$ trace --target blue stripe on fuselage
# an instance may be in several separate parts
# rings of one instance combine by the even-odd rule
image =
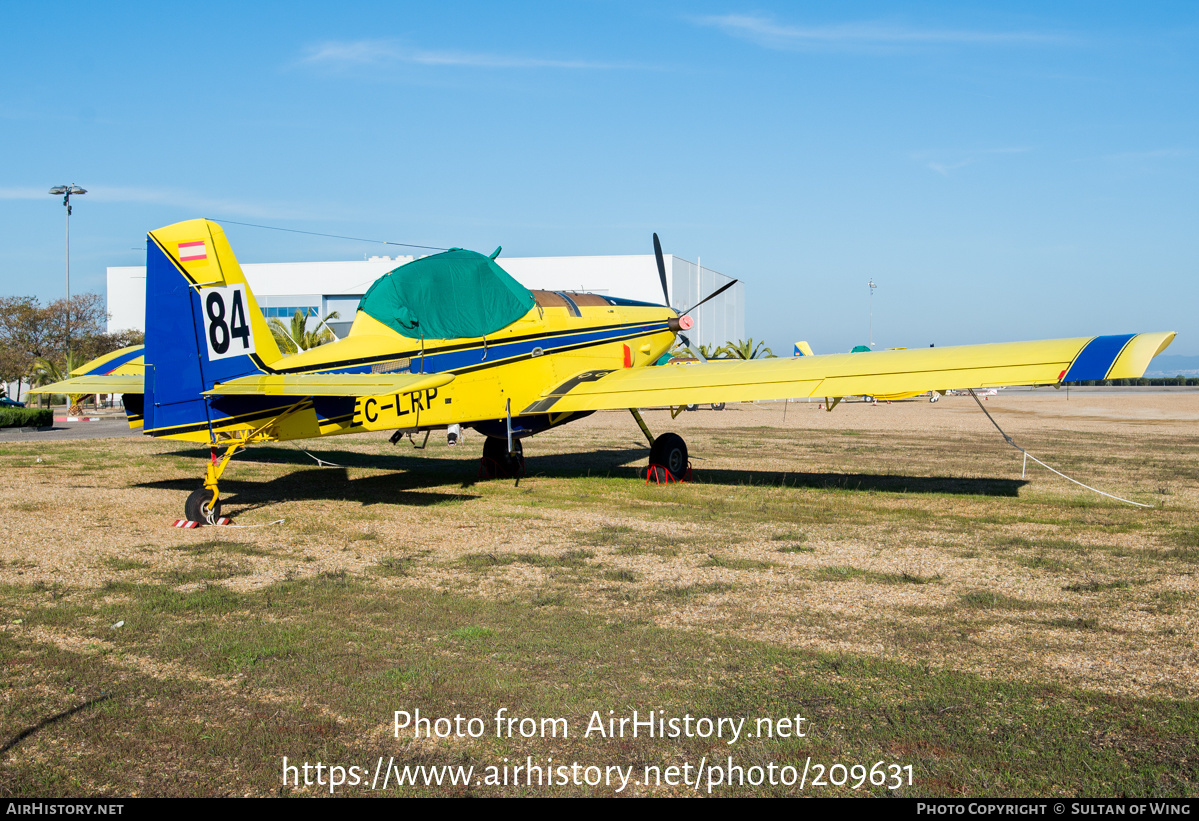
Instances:
[[[539,346],[549,355],[562,348],[599,344],[617,339],[642,336],[669,330],[666,322],[647,322],[600,329],[491,344],[484,350],[482,346],[442,353],[431,352],[424,359],[424,373],[451,372],[528,356]],[[230,418],[265,413],[273,409],[280,413],[302,397],[228,395],[210,397],[212,424],[217,427],[228,424]],[[207,417],[195,413],[201,408],[188,402],[155,408],[154,426],[144,429],[148,434],[160,431],[165,434],[182,432],[180,428],[197,428],[207,422]],[[351,414],[354,408],[354,397],[318,397],[313,400],[318,419],[323,420]],[[371,373],[371,364],[364,364],[310,373]],[[413,370],[420,368],[420,357],[413,355]],[[155,368],[147,368],[147,378],[152,384]],[[204,377],[209,377],[209,371],[213,363],[206,360]]]
[[[1135,334],[1113,335],[1096,337],[1087,344],[1075,359],[1062,381],[1067,382],[1098,380],[1104,380],[1122,351]]]
[[[599,344],[613,340],[661,332],[670,330],[665,322],[649,322],[601,329],[496,343],[455,351],[440,352],[432,351],[424,356],[423,373],[454,372],[502,360],[520,358],[530,355],[535,348],[542,348],[546,356],[562,348]],[[358,365],[313,372],[328,373],[371,373],[371,364]],[[419,352],[405,352],[402,356],[411,356],[413,370],[421,369]],[[393,358],[401,354],[385,354],[380,359]]]

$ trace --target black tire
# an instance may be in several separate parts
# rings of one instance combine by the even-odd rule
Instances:
[[[189,495],[185,503],[185,515],[187,520],[201,524],[208,524],[208,515],[211,511],[211,516],[214,521],[220,517],[221,503],[219,499],[212,505],[213,491],[204,488],[200,488]]]
[[[496,467],[496,478],[511,478],[521,475],[524,469],[523,458],[523,449],[520,438],[513,439],[514,454],[508,452],[506,439],[487,437],[484,442],[483,457],[495,463]]]
[[[715,411],[722,411],[726,408],[726,403],[713,403],[710,408]]]
[[[685,406],[686,411],[697,411],[699,406],[696,404],[690,404]]]
[[[649,461],[651,465],[659,465],[665,468],[673,480],[678,481],[684,477],[688,466],[688,454],[685,442],[681,437],[673,433],[664,433],[655,439],[651,448]]]

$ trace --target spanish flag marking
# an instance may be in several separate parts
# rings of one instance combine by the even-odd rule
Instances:
[[[203,262],[207,260],[206,244],[204,240],[188,241],[178,243],[179,260],[182,262]]]

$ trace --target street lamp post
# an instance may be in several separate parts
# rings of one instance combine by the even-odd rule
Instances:
[[[70,315],[70,290],[69,267],[69,222],[72,211],[70,200],[71,195],[82,195],[87,193],[85,189],[73,184],[53,187],[49,191],[50,195],[63,196],[63,203],[66,209],[66,241],[65,245],[66,255],[66,312],[67,356],[68,371],[71,364],[71,338]]]
[[[870,290],[869,317],[869,347],[874,348],[872,330],[872,317],[873,295],[876,285],[872,279],[867,283]]]

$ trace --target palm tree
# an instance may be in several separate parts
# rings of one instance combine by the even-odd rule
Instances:
[[[52,360],[44,358],[35,359],[31,382],[33,386],[37,387],[69,379],[72,371],[85,363],[80,355],[74,351],[66,356],[62,366]],[[69,394],[68,399],[69,406],[67,413],[73,416],[81,414],[82,410],[81,404],[84,398],[91,394]]]
[[[337,311],[330,312],[310,331],[306,330],[306,311],[297,310],[291,320],[290,329],[277,318],[270,318],[268,325],[276,342],[283,353],[292,354],[319,346],[335,340],[335,336],[325,323],[331,320],[340,319]]]
[[[760,341],[755,344],[754,340],[751,338],[747,340],[739,340],[735,343],[730,341],[716,353],[723,353],[729,358],[749,359],[766,358],[776,358],[770,348],[766,347],[764,341]]]

